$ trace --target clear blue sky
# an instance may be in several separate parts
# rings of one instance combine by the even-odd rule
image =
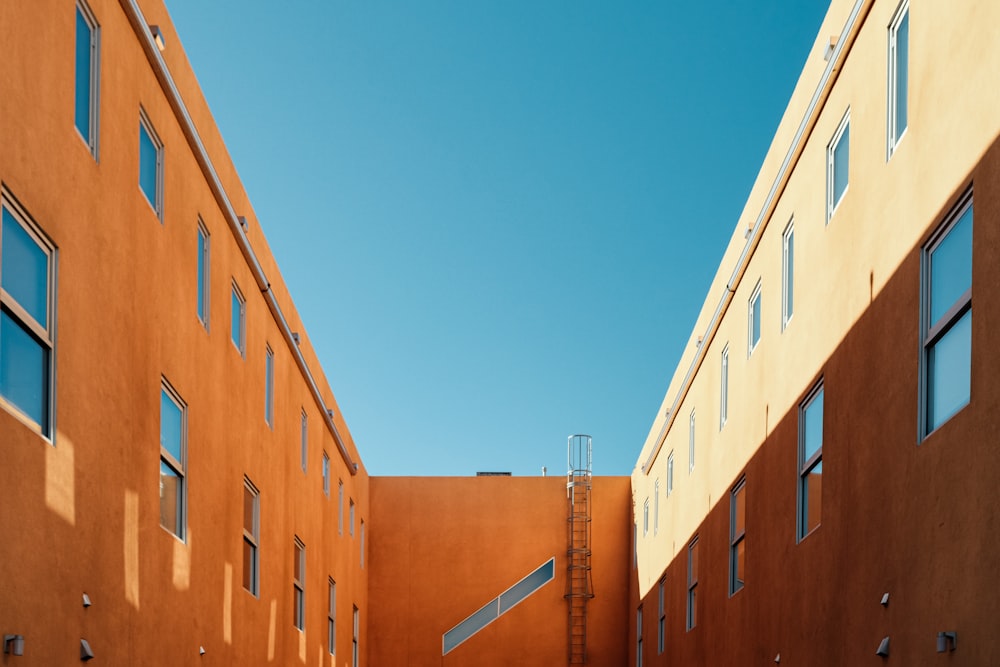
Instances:
[[[165,0],[368,470],[373,475],[469,475],[481,470],[565,474],[567,434],[594,436],[594,474],[622,476],[631,472],[755,176],[827,8],[826,0],[739,0],[727,3],[512,0],[295,0],[284,4],[254,0]]]

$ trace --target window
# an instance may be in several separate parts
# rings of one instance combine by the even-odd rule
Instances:
[[[720,430],[724,427],[728,417],[728,345],[722,350],[721,365],[720,402]]]
[[[908,0],[903,0],[896,12],[888,30],[888,156],[891,157],[907,128],[908,122]]]
[[[273,428],[274,404],[274,354],[269,345],[266,348],[265,371],[265,398],[264,415],[266,424]]]
[[[674,455],[672,450],[668,455],[667,462],[667,471],[666,494],[668,498],[673,491]]]
[[[794,228],[793,221],[790,221],[784,231],[782,237],[782,329],[783,331],[793,316],[794,290]]]
[[[643,511],[643,534],[644,538],[648,533],[649,523],[649,501],[648,497],[644,500]]]
[[[53,362],[55,321],[55,297],[54,293],[56,254],[54,247],[21,209],[4,192],[0,204],[2,222],[0,226],[0,403],[42,435],[51,439],[53,418],[52,407],[54,376]]]
[[[336,651],[336,583],[331,577],[328,580],[328,651],[331,655],[335,655]]]
[[[209,298],[210,294],[209,283],[209,272],[210,242],[208,232],[203,223],[199,218],[197,234],[197,311],[198,317],[207,330],[209,321]]]
[[[139,185],[147,200],[162,223],[163,219],[163,147],[145,113],[141,111],[139,129]]]
[[[305,547],[298,537],[295,537],[294,543],[293,564],[293,600],[294,626],[300,630],[304,630],[304,622],[305,604],[304,600],[305,562]]]
[[[349,533],[352,538],[354,536],[355,514],[355,505],[353,499],[349,499]]]
[[[826,220],[829,222],[848,187],[849,152],[850,116],[849,108],[827,148],[827,205]]]
[[[330,460],[328,455],[324,450],[322,458],[322,467],[323,489],[324,494],[329,498],[330,488]]]
[[[745,571],[745,527],[746,505],[745,479],[741,479],[731,491],[731,519],[730,542],[730,596],[744,587]]]
[[[344,512],[344,486],[342,480],[338,480],[338,535],[343,535],[344,518],[343,520]]]
[[[658,585],[658,654],[662,654],[665,649],[665,624],[666,620],[665,607],[665,579],[661,578]]]
[[[307,437],[308,435],[308,420],[306,412],[304,410],[301,412],[300,445],[300,463],[303,473],[307,473],[308,447]],[[328,460],[324,452],[324,467],[323,471],[324,479],[324,490],[328,496],[329,491],[327,474],[328,470],[327,466]]]
[[[245,359],[245,319],[246,313],[245,304],[245,300],[240,289],[234,280],[232,284],[231,301],[231,339],[234,345]]]
[[[74,116],[75,126],[95,157],[97,153],[99,50],[99,28],[92,12],[83,2],[78,2],[76,6],[75,84],[75,101]]]
[[[922,435],[928,435],[969,402],[971,385],[973,204],[970,192],[959,204],[940,230],[936,232],[922,253],[923,292],[922,296],[923,388],[923,404]]]
[[[658,532],[659,501],[659,494],[660,486],[659,481],[657,478],[654,483],[653,510],[653,531],[654,537]]]
[[[687,613],[686,626],[687,630],[691,630],[696,626],[698,570],[698,539],[697,535],[688,546],[688,579],[687,602]]]
[[[761,334],[761,283],[758,281],[750,298],[748,305],[748,358],[753,352],[760,340]]]
[[[250,480],[245,477],[243,503],[244,507],[243,546],[243,587],[254,596],[259,596],[259,566],[258,553],[260,522],[259,492]]]
[[[160,499],[160,517],[161,525],[182,540],[185,539],[185,529],[186,490],[185,486],[186,464],[186,406],[180,397],[164,379],[161,386],[160,467],[159,493]]]
[[[360,566],[363,570],[365,559],[365,523],[362,518],[360,521]]]
[[[799,441],[798,538],[802,539],[820,524],[822,493],[822,460],[824,393],[823,386],[821,382],[810,393],[799,408]]]
[[[696,453],[695,444],[695,433],[696,417],[695,410],[692,410],[689,416],[689,475],[695,465],[695,457]]]
[[[359,611],[357,607],[353,605],[353,623],[352,656],[352,663],[353,667],[358,667],[359,663]]]
[[[643,610],[641,605],[637,608],[636,621],[637,632],[636,645],[636,667],[642,667],[643,663]]]

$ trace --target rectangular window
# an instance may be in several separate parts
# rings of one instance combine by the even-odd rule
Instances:
[[[694,408],[689,416],[689,475],[695,466],[696,452],[696,442],[695,438],[696,428],[696,416]]]
[[[245,300],[240,289],[234,280],[232,284],[231,299],[231,339],[234,345],[239,351],[241,355],[245,358],[245,321],[246,315]]]
[[[243,587],[254,596],[259,596],[259,566],[258,553],[260,522],[259,492],[252,482],[245,476],[243,503],[244,507],[243,546]]]
[[[164,378],[161,385],[160,470],[159,488],[161,525],[182,540],[185,540],[186,508],[186,405]]]
[[[203,222],[199,218],[197,233],[197,313],[200,321],[208,330],[209,318],[209,303],[210,291],[209,287],[210,255],[210,241],[209,234]]]
[[[636,644],[636,667],[643,667],[643,612],[641,604],[637,609],[636,620],[637,633]]]
[[[827,202],[826,221],[829,222],[848,187],[849,161],[850,110],[849,108],[827,148]]]
[[[659,501],[660,484],[657,478],[654,483],[653,520],[653,532],[654,536],[658,534]]]
[[[722,352],[721,361],[720,403],[720,430],[724,427],[728,417],[728,343]]]
[[[305,603],[304,598],[305,565],[305,546],[296,535],[294,542],[293,565],[293,602],[294,626],[300,630],[304,630]]]
[[[163,219],[163,147],[144,111],[141,111],[139,129],[139,185],[148,202],[162,223]]]
[[[352,638],[352,667],[359,667],[359,632],[360,628],[359,617],[359,611],[357,607],[353,605],[353,629]]]
[[[269,345],[266,348],[265,371],[265,398],[264,415],[266,424],[273,428],[274,404],[274,354]]]
[[[344,486],[342,480],[338,480],[338,535],[343,535],[344,517]]]
[[[336,583],[331,577],[328,580],[328,652],[332,655],[336,655]]]
[[[658,654],[662,654],[665,649],[665,624],[666,620],[665,605],[665,579],[661,578],[658,585]]]
[[[363,570],[365,559],[365,523],[362,518],[360,521],[360,566]]]
[[[730,542],[730,596],[744,587],[745,573],[745,526],[746,506],[745,479],[741,479],[731,491],[731,519]]]
[[[0,202],[0,304],[0,403],[47,439],[52,437],[54,371],[53,367],[55,304],[54,286],[55,282],[56,250],[23,210],[4,192]]]
[[[794,228],[793,221],[790,221],[784,231],[782,237],[782,331],[787,325],[793,316],[794,290]]]
[[[97,154],[99,73],[99,27],[91,10],[84,2],[78,1],[76,7],[75,81],[75,100],[74,119],[76,128],[96,159]]]
[[[946,222],[934,235],[922,252],[922,338],[923,348],[922,371],[923,378],[922,435],[931,433],[970,401],[971,387],[973,202],[970,192],[949,216]]]
[[[355,516],[355,505],[353,499],[349,499],[349,533],[352,538],[354,536]]]
[[[799,408],[798,457],[799,461],[798,504],[798,537],[800,541],[821,523],[822,492],[822,466],[824,391],[821,381],[809,394]]]
[[[888,30],[888,157],[891,157],[907,129],[908,121],[908,0],[903,0],[896,12]]]
[[[674,466],[674,455],[672,450],[668,455],[667,462],[667,479],[666,494],[668,498],[673,490]]]
[[[697,612],[698,559],[698,539],[697,535],[688,546],[688,575],[687,598],[687,610],[686,629],[690,631],[696,626]]]
[[[304,410],[301,412],[300,429],[300,465],[303,473],[307,473],[308,449],[308,420],[306,412]],[[328,481],[327,476],[328,470],[324,464],[324,491],[328,494]],[[324,458],[327,456],[324,452]]]
[[[748,357],[751,355],[758,344],[761,336],[761,284],[759,280],[748,302]]]
[[[328,455],[324,450],[322,458],[322,467],[323,489],[324,494],[329,498],[330,490],[330,460]]]
[[[644,538],[648,533],[649,525],[649,500],[647,497],[644,502],[643,509],[643,534]]]

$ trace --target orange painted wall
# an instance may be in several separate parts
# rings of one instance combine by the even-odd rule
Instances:
[[[548,667],[568,662],[566,585],[567,514],[566,481],[564,477],[374,478],[370,481],[373,518],[369,600],[371,604],[369,654],[372,665],[440,666],[447,665],[483,667],[517,665]],[[619,667],[624,663],[627,647],[631,493],[628,477],[593,478],[592,569],[595,596],[588,604],[588,664]],[[442,634],[555,555],[555,579],[447,655],[442,657]]]
[[[340,478],[367,524],[370,514],[367,474],[362,465],[355,476],[342,458],[285,340],[267,307],[191,145],[127,13],[127,2],[90,0],[100,28],[99,153],[96,161],[74,127],[75,2],[68,0],[0,3],[0,40],[5,53],[0,73],[0,181],[57,247],[54,438],[47,442],[6,406],[0,414],[0,631],[25,636],[25,653],[18,665],[70,664],[79,658],[79,640],[86,637],[102,665],[246,664],[350,664],[352,604],[361,609],[363,658],[368,609],[366,574],[360,564],[360,536],[338,535],[336,485]],[[140,0],[146,22],[159,25],[167,37],[163,56],[235,210],[249,220],[249,239],[293,332],[302,332],[301,349],[355,461],[358,454],[228,155],[161,0]],[[160,527],[158,490],[160,377],[167,379],[188,405],[187,534],[185,542]],[[139,108],[144,109],[164,145],[164,209],[162,225],[138,187]],[[242,589],[242,498],[244,474],[261,490],[260,597]],[[200,218],[211,234],[209,328],[196,315],[197,224]],[[292,552],[296,534],[306,545],[306,631],[302,634],[292,625]],[[247,300],[247,351],[245,360],[230,341],[230,284],[237,280]],[[275,427],[263,422],[265,346],[275,350]],[[326,652],[328,576],[338,581],[337,663]],[[306,473],[300,467],[300,413],[307,412],[309,453]],[[321,458],[324,448],[332,461],[332,498],[322,491]],[[85,591],[94,602],[88,610],[80,602]]]

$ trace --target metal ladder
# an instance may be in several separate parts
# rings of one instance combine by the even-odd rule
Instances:
[[[587,601],[594,597],[591,573],[591,496],[592,489],[591,454],[592,447],[591,437],[587,435],[571,435],[568,439],[567,510],[567,592],[565,596],[568,602],[568,652],[570,665],[585,664],[587,660],[586,642],[587,638]]]

